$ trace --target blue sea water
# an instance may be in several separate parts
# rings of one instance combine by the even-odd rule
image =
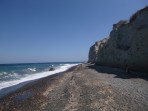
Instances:
[[[76,65],[80,63],[77,62],[54,62],[50,63],[32,63],[16,64],[0,64],[0,95],[2,90],[4,93],[4,89],[5,89],[24,82],[33,80],[48,76],[50,75],[64,71],[65,71],[71,67]],[[48,70],[52,67],[56,68],[55,69],[54,71],[50,71]]]

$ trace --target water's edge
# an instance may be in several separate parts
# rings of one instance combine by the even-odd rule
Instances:
[[[56,71],[50,71],[39,73],[37,73],[38,76],[31,77],[31,76],[26,78],[26,77],[22,79],[24,80],[17,80],[13,82],[15,83],[10,83],[8,87],[4,87],[2,88],[1,86],[0,93],[0,98],[1,98],[11,93],[12,93],[18,89],[29,83],[43,78],[46,77],[56,74],[64,72],[72,68],[73,67],[74,67],[79,64],[70,64],[66,66],[63,66],[59,69],[54,70]],[[2,84],[1,85],[2,87]]]

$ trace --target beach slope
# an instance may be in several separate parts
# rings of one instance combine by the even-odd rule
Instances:
[[[0,99],[0,111],[147,111],[148,107],[148,78],[146,74],[141,74],[134,72],[129,73],[131,74],[126,74],[124,70],[119,69],[115,68],[111,68],[100,66],[82,64],[74,67],[65,72],[57,74],[47,77],[31,82],[14,92]]]

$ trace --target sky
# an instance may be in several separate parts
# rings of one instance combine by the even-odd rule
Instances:
[[[0,0],[0,64],[7,63],[21,63],[44,62],[57,62],[80,61],[87,61],[90,46],[94,44],[97,41],[109,36],[109,34],[112,29],[112,25],[116,23],[120,20],[128,20],[132,14],[133,14],[138,10],[148,5],[148,0]]]

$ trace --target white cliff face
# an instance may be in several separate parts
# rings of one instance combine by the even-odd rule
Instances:
[[[131,70],[148,72],[148,7],[147,7],[143,9],[134,14],[132,18],[131,17],[130,22],[125,21],[121,21],[116,24],[113,25],[113,29],[110,34],[108,40],[106,38],[106,42],[102,45],[102,44],[95,45],[90,48],[89,57],[89,62],[91,62],[93,60],[94,63],[101,65],[109,66],[114,67],[118,67],[125,68],[126,65],[129,65],[128,66]],[[102,42],[100,41],[101,42],[96,42],[98,43]],[[96,53],[91,53],[94,52]]]
[[[97,58],[98,52],[98,51],[102,50],[101,49],[107,41],[109,39],[106,38],[102,40],[97,42],[92,46],[90,47],[89,54],[89,61],[87,62],[91,63],[95,63],[97,61],[98,57]]]

